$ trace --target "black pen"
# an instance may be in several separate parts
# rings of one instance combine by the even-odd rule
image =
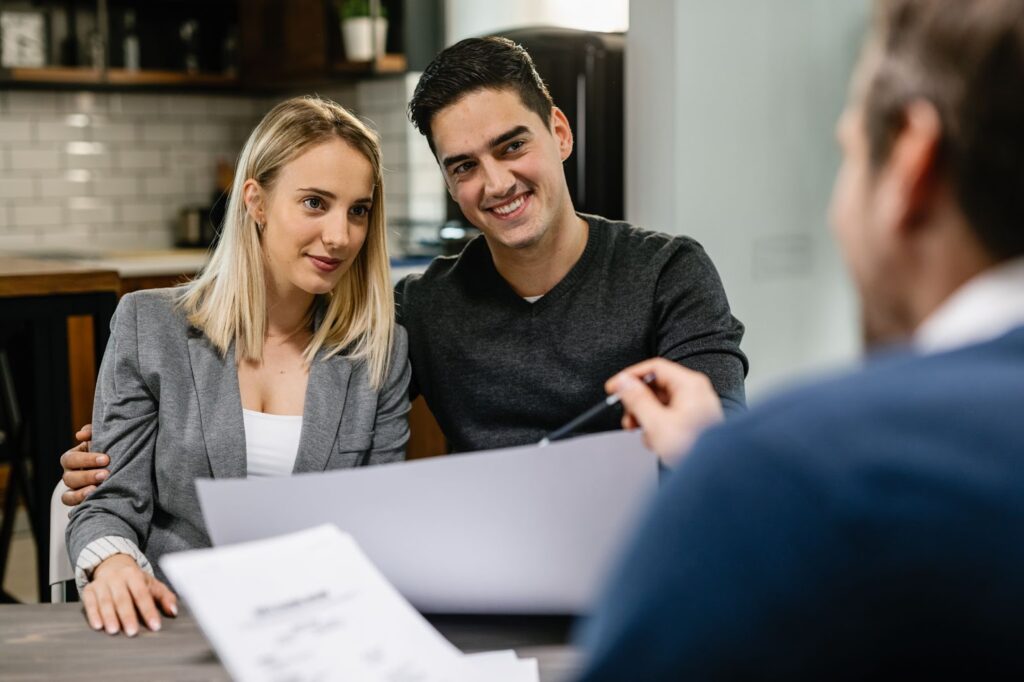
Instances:
[[[564,439],[582,426],[602,415],[619,403],[622,398],[616,393],[608,396],[605,400],[586,411],[563,426],[553,431],[538,442],[538,446],[545,446],[556,440]],[[645,375],[641,378],[642,382],[649,385],[656,379],[653,372]]]

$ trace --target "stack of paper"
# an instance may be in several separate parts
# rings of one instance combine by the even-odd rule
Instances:
[[[233,678],[249,682],[288,680],[386,682],[405,680],[420,682],[538,682],[537,661],[519,659],[510,651],[465,656],[448,642],[408,603],[380,573],[350,537],[329,524],[279,537],[213,549],[196,550],[163,556],[161,566],[187,604]]]
[[[256,540],[329,523],[352,535],[380,571],[415,607],[424,613],[585,614],[638,518],[656,492],[658,473],[657,457],[643,447],[641,434],[619,431],[556,442],[547,447],[526,446],[462,455],[292,476],[245,479],[197,479],[196,484],[206,526],[214,546]]]

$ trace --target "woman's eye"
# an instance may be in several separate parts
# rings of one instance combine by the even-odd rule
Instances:
[[[369,215],[370,209],[368,206],[363,205],[359,205],[351,208],[351,212],[354,216],[359,217],[365,217]]]
[[[314,210],[320,210],[324,208],[324,204],[323,200],[318,197],[309,197],[303,200],[303,205],[307,208]]]

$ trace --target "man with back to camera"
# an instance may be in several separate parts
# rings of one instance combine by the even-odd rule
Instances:
[[[582,681],[744,679],[1017,678],[1024,668],[1024,398],[1024,0],[882,0],[837,131],[844,158],[833,193],[832,221],[860,295],[866,339],[871,347],[909,342],[910,348],[874,356],[862,371],[777,397],[729,424],[708,430],[673,472],[581,635],[588,656]],[[693,378],[680,367],[656,359],[630,368],[607,383],[622,396],[629,424],[643,425],[648,443],[665,454],[687,446],[696,431],[681,400]],[[657,376],[654,394],[636,378],[652,370]]]
[[[693,369],[711,418],[742,408],[747,361],[739,347],[744,328],[732,315],[716,269],[699,245],[687,237],[673,237],[574,211],[561,163],[572,153],[573,135],[565,115],[554,105],[526,50],[505,38],[467,39],[442,51],[424,71],[409,106],[411,120],[427,138],[451,194],[467,218],[484,233],[468,245],[458,257],[437,258],[423,275],[410,275],[396,286],[398,317],[409,333],[413,391],[422,393],[454,452],[533,443],[603,399],[602,383],[610,374],[655,354]],[[65,504],[78,504],[104,476],[105,454],[85,452],[86,443],[64,453]],[[611,416],[590,426],[592,432],[617,428],[619,420]]]

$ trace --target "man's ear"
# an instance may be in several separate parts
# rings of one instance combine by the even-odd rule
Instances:
[[[265,201],[264,192],[262,188],[256,180],[250,178],[243,184],[243,200],[247,213],[256,223],[260,225],[264,224],[266,220],[265,213]]]
[[[904,111],[904,125],[895,138],[890,155],[881,172],[880,181],[883,185],[880,196],[883,200],[882,209],[889,214],[890,224],[902,231],[908,232],[918,227],[933,208],[937,192],[941,190],[941,174],[937,164],[942,135],[942,124],[937,109],[929,102],[918,100],[907,105]]]
[[[557,141],[559,146],[561,160],[564,161],[572,154],[574,142],[572,129],[565,114],[557,107],[552,107],[551,116],[551,132]]]

